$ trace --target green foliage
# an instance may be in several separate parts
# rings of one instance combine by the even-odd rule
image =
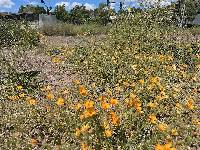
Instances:
[[[70,12],[70,19],[73,24],[81,24],[85,23],[89,21],[91,16],[89,15],[91,15],[89,10],[87,10],[85,6],[78,6],[78,5],[74,7]]]
[[[100,26],[102,25],[92,23],[80,25],[76,25],[68,23],[60,23],[53,26],[45,26],[40,29],[40,32],[43,34],[50,36],[56,35],[65,36],[69,36],[86,35],[94,35],[103,34],[107,34],[108,30],[109,30],[109,26]]]
[[[65,6],[66,5],[57,5],[54,11],[55,14],[57,18],[58,19],[65,22],[69,21],[70,17],[69,18],[69,13],[66,11]]]
[[[194,62],[192,60],[195,51],[199,54],[199,44],[194,42],[192,43],[188,43],[184,40],[175,42],[176,37],[187,35],[188,33],[181,30],[177,29],[172,25],[170,25],[171,21],[172,12],[165,9],[152,9],[141,13],[137,13],[128,17],[123,15],[118,19],[117,23],[112,26],[109,34],[110,38],[105,42],[100,45],[94,45],[86,47],[79,47],[74,51],[74,55],[69,58],[70,61],[75,63],[76,66],[80,66],[75,70],[81,74],[85,74],[90,77],[90,79],[97,82],[102,82],[98,84],[106,85],[107,83],[111,83],[115,84],[119,79],[125,79],[134,80],[145,75],[141,72],[138,72],[138,74],[134,74],[130,66],[133,64],[138,64],[140,60],[135,59],[135,55],[140,53],[166,55],[170,55],[174,57],[174,61],[179,64],[183,63],[188,65],[192,67]],[[190,52],[192,49],[192,53]]]
[[[19,11],[17,12],[22,13],[31,13],[29,12],[36,14],[45,14],[46,12],[45,8],[38,5],[37,6],[31,5],[22,6],[24,5],[20,6]]]
[[[29,23],[21,21],[9,20],[0,20],[0,47],[7,47],[16,45],[23,46],[32,46],[37,45],[39,41],[39,37],[38,32],[34,29],[33,29]]]

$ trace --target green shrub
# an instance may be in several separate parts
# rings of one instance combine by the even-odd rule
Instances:
[[[108,32],[108,28],[107,26],[103,26],[95,24],[89,24],[77,25],[65,23],[59,23],[59,24],[47,26],[40,28],[40,32],[46,35],[51,36],[55,35],[60,36],[70,36],[85,35],[89,35],[106,34]]]
[[[33,29],[29,23],[23,21],[9,20],[0,20],[0,47],[7,47],[16,45],[21,46],[33,46],[38,44],[39,40],[39,35],[37,31],[38,30]]]

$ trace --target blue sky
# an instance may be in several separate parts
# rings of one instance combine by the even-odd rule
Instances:
[[[54,6],[57,4],[61,4],[65,3],[65,4],[67,7],[67,9],[71,9],[72,8],[76,5],[81,5],[81,4],[85,5],[88,9],[93,9],[99,5],[99,3],[106,3],[106,0],[44,0],[48,6],[56,7]],[[22,5],[31,4],[38,5],[36,4],[42,5],[40,4],[41,0],[0,0],[0,12],[17,12],[19,8]],[[127,1],[126,4],[131,5],[135,5],[135,2],[130,2],[135,0],[125,0]],[[116,3],[115,6],[113,4],[112,6],[117,8],[118,7],[118,3]],[[116,0],[114,1],[118,2],[121,0]]]
[[[44,0],[45,2],[48,6],[52,6],[53,8],[57,5],[65,4],[66,8],[68,10],[72,8],[76,5],[85,5],[87,9],[93,9],[97,7],[98,7],[99,3],[106,3],[106,0]],[[40,5],[44,6],[41,4],[41,0],[0,0],[0,12],[18,12],[19,7],[22,5],[32,4],[35,5]],[[119,3],[120,1],[124,1],[125,3],[124,7],[127,8],[127,7],[138,6],[137,3],[137,1],[142,1],[140,0],[109,0],[111,1],[115,1],[116,3],[117,4],[112,4],[111,7],[114,8],[118,9],[119,7]],[[174,0],[160,0],[162,1],[162,5],[166,5],[170,4],[171,1],[176,1]],[[149,4],[150,3],[158,1],[159,0],[147,0],[145,1],[149,1]]]

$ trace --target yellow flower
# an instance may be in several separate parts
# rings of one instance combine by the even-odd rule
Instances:
[[[85,96],[88,94],[88,93],[84,86],[81,86],[80,85],[79,90],[80,95]]]
[[[162,101],[161,100],[169,98],[168,94],[167,96],[166,93],[163,91],[162,90],[158,96],[157,95],[155,99],[158,101]]]
[[[81,132],[82,131],[78,128],[76,128],[75,134],[78,138],[80,136]]]
[[[48,93],[46,96],[47,99],[50,100],[54,99],[54,97],[53,93]]]
[[[149,114],[148,119],[151,123],[156,124],[157,123],[157,119],[155,115],[153,114],[151,115],[150,116]]]
[[[39,144],[37,143],[39,142],[35,139],[30,139],[29,143],[30,141],[30,144],[35,145]]]
[[[139,82],[140,84],[144,85],[145,82],[144,79],[140,79]]]
[[[87,132],[90,127],[87,123],[85,126],[84,124],[81,128],[81,132]]]
[[[103,124],[104,129],[109,129],[110,127],[108,122],[106,121],[104,121]]]
[[[92,116],[96,114],[96,113],[95,109],[91,108],[92,109],[88,109],[83,112],[84,118],[92,117]]]
[[[53,63],[60,63],[61,62],[61,58],[57,57],[53,57],[52,60]]]
[[[105,101],[106,99],[107,98],[103,95],[99,97],[98,100],[101,101]]]
[[[176,108],[178,109],[182,109],[182,107],[180,103],[176,103]]]
[[[150,102],[146,105],[151,108],[155,108],[159,105],[155,102]]]
[[[131,93],[129,97],[132,99],[134,99],[138,96],[136,95],[132,93]]]
[[[164,123],[159,123],[161,124],[157,124],[159,125],[157,126],[160,131],[166,131],[168,129],[168,125]]]
[[[102,102],[101,107],[101,108],[105,110],[110,108],[110,104],[106,102]]]
[[[112,135],[112,131],[110,130],[105,130],[105,132],[104,132],[106,137],[111,137]]]
[[[176,136],[178,135],[178,133],[176,129],[172,129],[171,131],[171,135]]]
[[[159,77],[152,77],[151,76],[150,81],[152,84],[156,84],[157,85],[159,83],[160,79]]]
[[[80,84],[80,80],[76,80],[78,79],[72,81],[77,85]]]
[[[188,108],[189,109],[193,110],[194,108],[194,103],[193,99],[189,99],[186,104],[186,105]]]
[[[75,109],[78,110],[83,106],[79,103],[78,102],[75,106]]]
[[[15,88],[18,90],[22,90],[23,87],[20,85],[19,85]]]
[[[89,109],[94,107],[94,102],[95,101],[87,100],[84,105],[86,109]]]
[[[9,101],[10,100],[13,100],[14,101],[19,99],[19,96],[17,95],[15,96],[8,96]]]
[[[22,94],[19,94],[20,99],[21,98],[25,97],[26,94],[24,93],[20,93]]]
[[[27,97],[27,103],[30,105],[36,105],[37,101],[34,99],[29,97],[28,99]]]
[[[110,99],[110,104],[113,105],[117,105],[118,104],[118,100],[113,98]]]
[[[63,98],[58,98],[56,102],[57,105],[59,106],[63,106],[65,102]]]

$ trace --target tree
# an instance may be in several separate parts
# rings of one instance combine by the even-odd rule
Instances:
[[[45,8],[38,5],[37,6],[31,5],[27,5],[25,6],[21,5],[18,12],[21,13],[26,13],[31,12],[37,14],[45,14],[46,12]]]
[[[70,20],[69,15],[70,14],[66,11],[65,6],[66,5],[57,5],[54,11],[55,16],[56,14],[57,19],[62,20],[60,21],[66,22]]]
[[[109,9],[106,4],[102,3],[100,3],[98,8],[95,9],[94,12],[96,20],[96,22],[101,23],[99,24],[105,25],[111,21],[110,18],[111,15],[115,15],[116,13],[113,9]]]
[[[181,27],[183,27],[187,22],[188,21],[192,21],[199,11],[200,7],[200,1],[198,0],[178,0],[175,4],[175,12],[176,20],[178,21],[178,25]]]
[[[84,24],[84,23],[89,21],[91,18],[91,11],[86,9],[86,7],[82,5],[83,6],[76,5],[78,6],[75,6],[72,10],[71,8],[70,14],[71,22],[74,24]]]

